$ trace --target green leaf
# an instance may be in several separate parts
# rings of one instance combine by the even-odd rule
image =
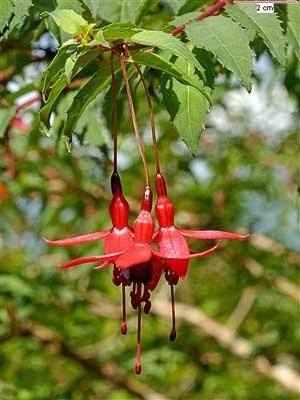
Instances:
[[[162,5],[168,9],[173,15],[176,15],[177,13],[180,9],[187,1],[188,0],[161,0]]]
[[[67,77],[66,72],[62,73],[60,77],[55,82],[51,89],[50,94],[44,107],[40,111],[40,116],[42,124],[42,128],[45,133],[49,135],[50,123],[50,119],[51,113],[57,101],[59,96],[65,87],[68,83],[68,78],[70,79],[70,81],[86,66],[95,58],[101,53],[101,49],[95,48],[97,49],[86,49],[79,53],[76,58],[73,65],[69,65],[67,73],[70,75]]]
[[[41,126],[43,131],[44,132],[48,135],[49,135],[50,125],[50,119],[51,113],[60,95],[67,84],[67,79],[65,74],[62,74],[53,86],[51,90],[50,94],[45,105],[41,108],[40,113]]]
[[[12,106],[8,108],[1,106],[0,107],[0,122],[1,120],[0,127],[0,138],[3,138],[8,127],[11,121],[14,117],[16,113],[17,107],[18,106],[13,105]]]
[[[64,31],[73,35],[77,35],[81,33],[86,33],[89,28],[89,24],[83,17],[72,10],[57,9],[52,12],[48,13],[54,20],[57,25]]]
[[[275,57],[282,66],[285,66],[286,59],[285,58],[285,41],[279,19],[277,18],[275,14],[258,14],[256,11],[256,5],[249,4],[237,5],[228,4],[225,9],[231,18],[249,30],[254,31],[261,37],[273,56]]]
[[[300,58],[300,6],[296,4],[289,4],[287,7],[288,20],[287,27],[287,31],[286,35],[289,42],[293,47],[298,58]]]
[[[191,63],[195,67],[200,71],[203,71],[203,69],[191,51],[187,48],[185,44],[178,39],[165,32],[158,31],[145,30],[139,33],[138,33],[130,38],[133,42],[149,46],[157,47],[161,49],[169,51],[173,54],[182,57]]]
[[[44,100],[46,100],[47,96],[46,97],[46,92],[48,88],[57,78],[63,71],[67,60],[70,57],[74,54],[75,50],[76,49],[71,49],[67,47],[61,48],[49,65],[46,70],[42,79],[41,83]]]
[[[170,23],[168,24],[176,27],[185,24],[199,16],[199,12],[190,12],[183,15],[175,17],[172,21],[168,22]]]
[[[65,73],[68,85],[71,81],[72,77],[72,73],[74,65],[76,60],[76,56],[73,54],[66,60],[65,67]]]
[[[78,14],[82,14],[83,11],[82,6],[80,2],[80,0],[56,0],[57,5],[56,9],[59,9],[72,10]]]
[[[95,36],[94,36],[92,41],[88,42],[87,45],[91,47],[92,46],[101,45],[109,47],[109,43],[105,40],[103,30],[98,30],[100,31],[96,32]]]
[[[149,11],[158,1],[159,0],[140,0],[139,4],[135,12],[135,19],[134,21],[136,25],[140,24],[140,23],[143,18]]]
[[[171,78],[162,80],[163,103],[166,107],[180,135],[193,155],[195,155],[199,145],[199,139],[204,127],[205,117],[209,107],[209,103],[204,95],[192,86],[182,84],[175,79]],[[193,66],[185,60],[177,59],[175,65],[182,70],[185,70],[186,75],[192,79],[200,79],[195,73],[195,70]]]
[[[186,69],[181,69],[182,63],[179,62],[174,64],[174,63],[160,55],[155,53],[151,53],[139,52],[140,53],[133,54],[131,58],[128,59],[129,62],[133,61],[138,63],[147,65],[149,67],[160,70],[172,76],[182,83],[186,85],[192,85],[198,90],[205,96],[207,96],[206,87],[205,89],[203,81],[198,79],[194,79],[194,75],[192,76],[186,74]]]
[[[8,26],[9,24],[9,22],[14,10],[14,8],[13,4],[11,0],[1,0],[0,15],[0,34],[4,29],[4,28]]]
[[[93,49],[85,48],[84,50],[77,54],[77,58],[76,59],[72,70],[71,79],[72,79],[84,68],[100,54],[101,54],[101,49],[97,48]]]
[[[11,31],[15,28],[20,25],[26,16],[29,15],[29,10],[32,6],[33,5],[31,0],[12,0],[14,8],[14,12],[9,24],[9,29],[6,29],[5,33],[1,39],[6,39]]]
[[[208,18],[200,23],[197,21],[188,24],[185,30],[188,38],[195,46],[204,48],[214,53],[223,66],[235,73],[247,90],[250,91],[252,82],[251,78],[252,68],[252,54],[249,45],[247,36],[243,29],[237,24],[228,18],[221,16],[213,18]]]
[[[98,1],[90,0],[85,0],[86,5],[88,6],[91,12],[94,17],[100,17],[108,22],[135,22],[135,15],[139,5],[140,0],[96,0]]]
[[[108,86],[111,80],[111,75],[110,66],[106,63],[102,68],[98,70],[88,82],[79,90],[74,99],[70,107],[67,112],[67,118],[66,122],[64,126],[63,133],[68,139],[68,143],[72,142],[71,141],[72,134],[79,119],[81,115],[86,108],[96,97],[100,92]],[[115,68],[115,72],[118,72],[120,69],[120,64],[116,63]]]
[[[103,28],[102,28],[105,40],[112,40],[125,39],[129,40],[132,36],[141,31],[140,30],[140,29],[133,24],[129,23],[124,23],[120,22],[122,23],[115,23],[108,25]]]
[[[108,128],[112,133],[113,121],[113,105],[114,99],[112,87],[111,85],[109,89],[106,93],[103,102],[102,108],[102,112],[106,122]],[[117,113],[118,123],[120,123],[123,115],[123,106],[124,100],[123,96],[119,96],[124,88],[125,84],[121,71],[116,74],[117,86],[117,93],[118,95],[117,102],[118,100],[117,107],[118,112]],[[129,80],[137,72],[135,67],[132,63],[127,69],[127,76]]]
[[[179,15],[181,15],[192,12],[193,11],[206,4],[207,4],[207,0],[186,0],[185,4],[182,6],[180,8],[177,13]],[[198,11],[197,15],[198,17],[199,15],[199,11]]]

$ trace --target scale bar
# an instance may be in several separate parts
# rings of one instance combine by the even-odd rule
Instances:
[[[280,4],[298,4],[299,6],[299,0],[263,0],[259,1],[255,0],[234,0],[233,3],[238,4],[257,4],[258,2],[263,3]]]

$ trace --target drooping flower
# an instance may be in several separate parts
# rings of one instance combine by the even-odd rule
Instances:
[[[135,370],[137,374],[141,374],[141,304],[144,303],[144,311],[147,315],[151,307],[150,295],[149,291],[153,291],[157,285],[161,275],[163,267],[160,257],[156,257],[152,252],[151,244],[154,231],[154,223],[151,216],[152,200],[152,193],[150,188],[146,187],[144,193],[140,212],[134,223],[134,232],[128,227],[129,209],[128,204],[122,194],[121,184],[118,176],[115,172],[112,177],[112,185],[113,197],[110,207],[110,214],[113,226],[110,230],[85,235],[73,238],[55,241],[45,239],[47,243],[59,246],[66,246],[84,243],[105,238],[104,245],[105,255],[84,257],[75,259],[58,266],[62,269],[69,268],[81,264],[93,262],[104,262],[99,266],[94,268],[98,270],[103,269],[111,263],[114,264],[112,281],[117,286],[122,285],[122,294],[123,316],[121,327],[121,331],[124,335],[127,331],[126,314],[125,287],[132,285],[132,289],[130,293],[132,307],[138,310],[138,327],[137,352]]]
[[[154,233],[153,240],[157,243],[159,251],[152,251],[155,255],[161,257],[165,262],[165,278],[170,286],[171,292],[172,330],[171,328],[170,340],[174,341],[176,337],[175,307],[174,292],[174,286],[176,286],[180,278],[184,279],[187,272],[190,259],[204,257],[216,251],[220,246],[222,239],[240,240],[244,240],[250,235],[241,235],[229,232],[209,230],[197,231],[180,229],[174,226],[174,206],[167,194],[166,182],[159,170],[156,176],[155,182],[157,197],[157,201],[155,209],[156,215],[159,225],[159,229]],[[217,244],[213,247],[200,253],[196,253],[190,249],[185,237],[206,240],[218,240]]]
[[[186,275],[190,258],[199,258],[212,253],[218,249],[220,245],[220,240],[227,239],[234,240],[246,240],[250,235],[241,235],[229,232],[210,230],[197,231],[181,229],[174,226],[174,206],[167,195],[167,191],[165,181],[162,175],[158,172],[155,181],[157,196],[157,201],[155,209],[157,219],[159,224],[159,228],[154,235],[153,240],[157,242],[159,251],[154,251],[154,254],[163,258],[170,270],[176,274],[179,278],[183,279]],[[219,240],[215,246],[201,253],[194,253],[189,247],[185,237],[204,240]]]
[[[46,243],[58,246],[70,246],[89,242],[97,240],[104,239],[104,250],[106,255],[102,256],[97,256],[85,257],[73,260],[58,267],[62,269],[88,262],[92,262],[105,261],[99,268],[105,268],[109,263],[114,261],[118,255],[132,246],[134,242],[134,236],[132,230],[128,224],[130,211],[128,203],[122,193],[122,185],[118,174],[114,172],[111,178],[111,185],[113,196],[109,209],[111,220],[113,225],[111,229],[79,236],[55,241],[51,240],[45,239]]]

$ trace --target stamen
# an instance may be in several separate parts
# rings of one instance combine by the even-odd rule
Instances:
[[[126,314],[126,303],[125,290],[125,286],[123,282],[122,285],[122,316],[121,333],[124,335],[126,335],[127,331]]]
[[[172,284],[170,284],[171,290],[171,295],[172,313],[172,329],[170,335],[170,341],[175,341],[176,337],[176,326],[175,313],[175,309],[174,292],[174,285]]]
[[[141,284],[140,282],[137,286],[137,295],[139,299],[138,310],[138,318],[137,337],[137,350],[136,355],[135,372],[137,375],[141,374],[142,367],[141,364]]]

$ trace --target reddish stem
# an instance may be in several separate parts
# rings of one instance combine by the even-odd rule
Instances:
[[[152,135],[152,139],[154,151],[156,170],[157,173],[160,173],[160,168],[158,150],[155,125],[154,119],[153,110],[150,93],[143,74],[138,64],[134,63],[136,69],[138,73],[139,74],[143,85],[147,100],[149,112],[151,127]],[[131,52],[126,44],[124,47],[129,57],[131,56]]]
[[[144,165],[146,180],[146,186],[150,188],[150,178],[148,165],[146,159],[142,142],[141,137],[139,130],[135,111],[131,92],[125,64],[126,59],[123,53],[120,56],[120,58],[121,68],[125,84],[128,100],[131,113],[132,120],[136,138],[139,151]]]
[[[114,150],[113,158],[114,168],[114,172],[117,172],[117,130],[118,128],[117,123],[118,125],[117,116],[117,84],[114,67],[114,56],[115,54],[112,50],[110,58],[110,64],[112,80],[113,101],[113,142]]]
[[[192,19],[185,24],[183,24],[179,26],[170,32],[173,36],[181,33],[184,31],[187,24],[193,21],[199,21],[204,19],[210,16],[219,15],[215,13],[219,13],[228,3],[233,3],[234,0],[219,0],[216,4],[203,13],[198,17],[194,19]]]

